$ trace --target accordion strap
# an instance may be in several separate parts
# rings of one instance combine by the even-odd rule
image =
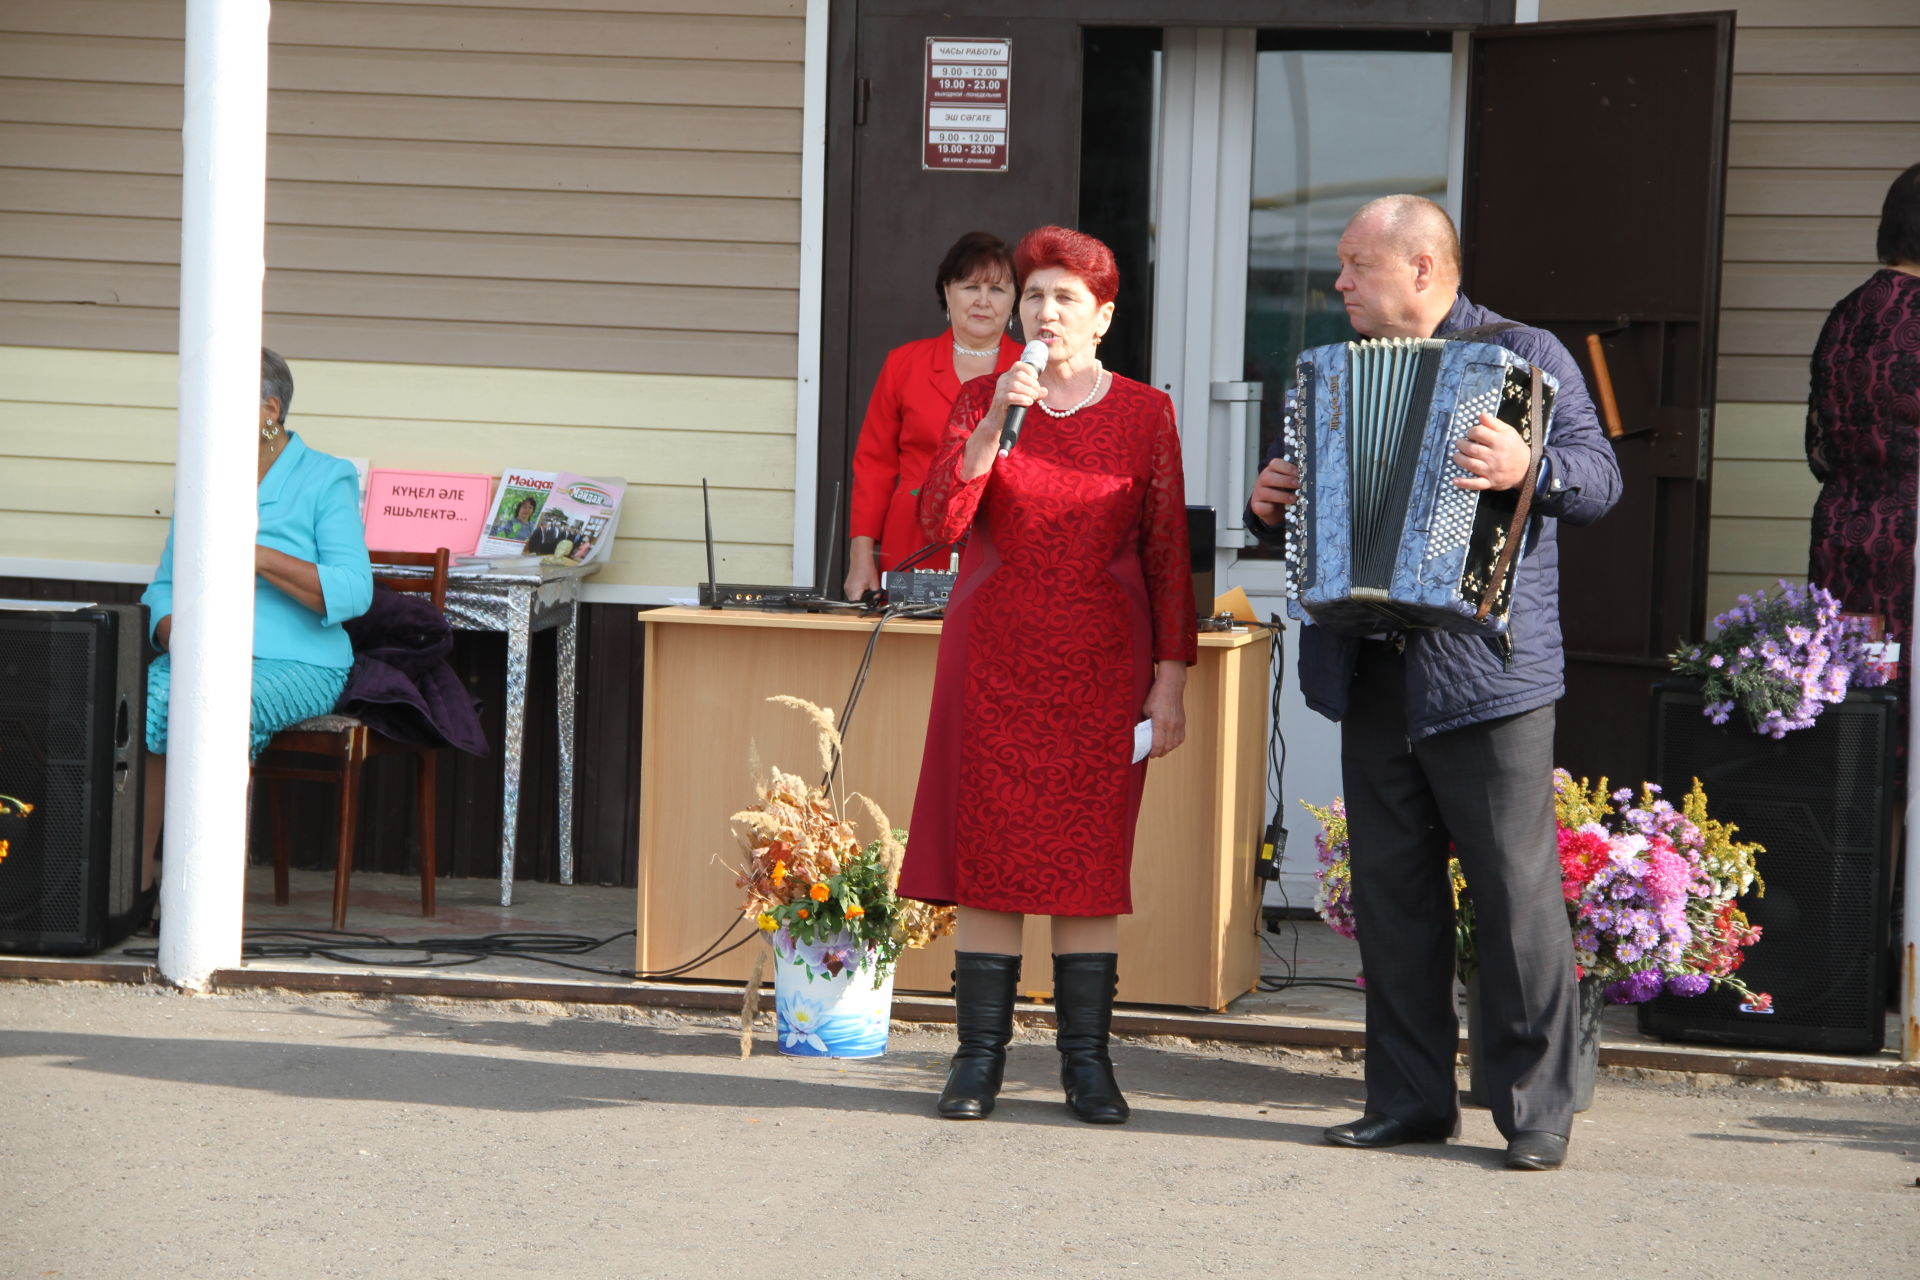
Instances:
[[[1519,552],[1543,460],[1545,433],[1543,418],[1541,370],[1536,366],[1532,368],[1528,418],[1530,429],[1530,459],[1504,545],[1492,569],[1475,615],[1475,621],[1484,622],[1488,617]]]

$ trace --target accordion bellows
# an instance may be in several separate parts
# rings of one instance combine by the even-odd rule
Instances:
[[[1467,473],[1452,461],[1456,446],[1483,411],[1516,428],[1532,444],[1529,402],[1536,371],[1541,385],[1542,446],[1558,381],[1498,344],[1438,339],[1379,339],[1312,348],[1298,357],[1296,385],[1283,424],[1283,454],[1302,467],[1300,498],[1288,516],[1286,555],[1291,613],[1350,634],[1421,628],[1494,636],[1506,631],[1513,580],[1523,547],[1503,561],[1502,553],[1511,537],[1519,493],[1464,490],[1451,483]]]

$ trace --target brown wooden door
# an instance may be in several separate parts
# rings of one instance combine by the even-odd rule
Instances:
[[[1079,27],[1056,17],[992,17],[876,12],[877,5],[851,6],[855,39],[836,50],[846,66],[844,99],[830,104],[831,144],[845,160],[830,183],[824,268],[825,299],[819,526],[824,537],[835,478],[846,485],[828,589],[834,593],[844,576],[846,499],[850,489],[850,458],[866,404],[888,351],[905,342],[937,334],[946,326],[932,283],[943,253],[961,234],[978,229],[998,234],[1010,244],[1032,226],[1074,221],[1078,190]],[[928,171],[922,168],[925,43],[929,37],[1012,40],[1008,170],[1004,172]]]
[[[1559,335],[1594,382],[1586,337],[1601,334],[1625,430],[1614,445],[1625,483],[1620,504],[1598,525],[1561,528],[1561,602],[1568,661],[1566,698],[1560,708],[1555,761],[1576,773],[1634,783],[1648,775],[1650,684],[1667,670],[1666,653],[1702,633],[1707,566],[1711,453],[1725,158],[1734,14],[1705,13],[1483,29],[1472,37],[1463,221],[1467,294],[1476,302]]]

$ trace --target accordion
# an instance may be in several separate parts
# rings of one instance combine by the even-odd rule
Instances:
[[[1348,634],[1425,628],[1496,637],[1504,632],[1558,380],[1499,345],[1476,341],[1393,338],[1321,346],[1299,356],[1296,384],[1283,420],[1282,455],[1302,468],[1301,488],[1284,533],[1291,613]],[[1453,461],[1456,445],[1484,412],[1513,427],[1528,441],[1533,460],[1518,490],[1494,492],[1455,488],[1451,481],[1468,474]]]

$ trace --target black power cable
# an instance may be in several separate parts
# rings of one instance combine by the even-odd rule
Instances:
[[[241,956],[248,961],[323,959],[342,964],[405,968],[453,968],[497,958],[517,958],[593,974],[637,980],[662,980],[678,977],[753,940],[752,932],[723,948],[721,944],[744,922],[736,919],[695,958],[667,969],[646,972],[571,963],[555,957],[584,955],[635,934],[631,929],[603,938],[568,933],[506,932],[475,936],[402,940],[371,933],[325,929],[262,928],[245,931]],[[128,948],[126,955],[144,959],[157,957],[157,948]],[[411,958],[397,958],[403,953],[419,953]]]

